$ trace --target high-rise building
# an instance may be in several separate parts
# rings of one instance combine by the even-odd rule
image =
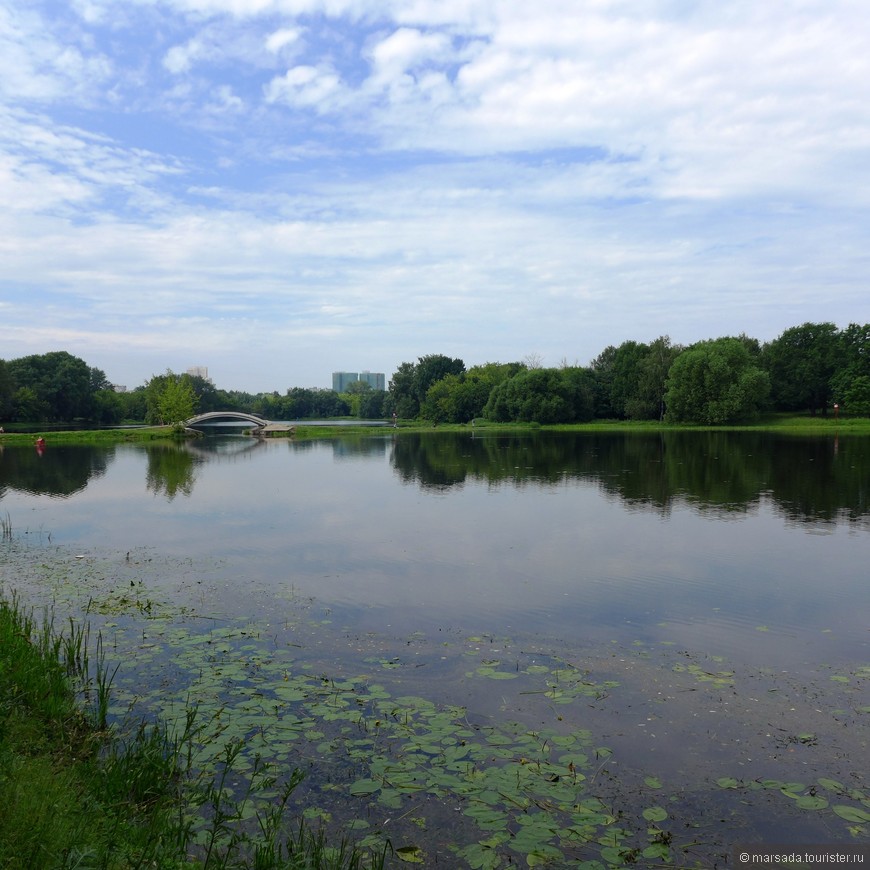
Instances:
[[[359,380],[368,383],[374,390],[383,391],[386,389],[385,382],[385,375],[382,373],[377,373],[366,371],[365,370],[360,373]]]
[[[195,366],[187,369],[186,373],[192,377],[198,377],[204,380],[209,380],[208,375],[208,368],[204,366]]]
[[[333,372],[332,377],[332,389],[339,394],[345,392],[350,384],[359,380],[359,374],[356,372]]]
[[[374,390],[384,391],[386,387],[385,375],[382,373],[376,373],[364,371],[360,373],[354,372],[333,372],[332,377],[332,389],[338,393],[346,392],[349,385],[358,381],[362,381],[369,384]]]

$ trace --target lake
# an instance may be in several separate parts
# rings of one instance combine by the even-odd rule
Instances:
[[[712,867],[738,842],[851,843],[870,837],[870,795],[866,781],[870,711],[870,438],[794,437],[765,433],[574,434],[403,433],[384,433],[301,442],[221,436],[177,444],[58,447],[0,449],[0,514],[9,532],[0,546],[0,583],[33,607],[52,606],[60,625],[70,613],[102,633],[110,660],[119,662],[113,711],[177,719],[189,701],[214,719],[202,753],[237,737],[283,772],[299,766],[307,776],[296,797],[310,819],[370,844],[384,837],[426,866],[614,866],[633,861]]]

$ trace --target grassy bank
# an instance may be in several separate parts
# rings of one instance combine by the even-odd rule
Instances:
[[[285,818],[287,803],[302,774],[294,772],[265,811],[254,813],[253,825],[242,822],[251,816],[250,793],[235,797],[225,786],[242,744],[227,744],[217,770],[193,773],[190,762],[200,731],[195,710],[189,712],[183,732],[175,737],[159,724],[121,728],[109,726],[106,717],[112,673],[103,657],[99,640],[93,645],[87,630],[71,622],[64,632],[56,632],[48,616],[39,623],[13,599],[0,598],[0,807],[0,868],[150,868],[286,868],[296,870],[383,868],[385,858],[360,852],[347,842],[329,848],[322,834]],[[253,780],[257,788],[276,787],[265,768]],[[96,663],[89,662],[90,648],[95,647]]]
[[[46,430],[40,433],[6,432],[0,435],[0,444],[16,445],[27,444],[35,444],[36,439],[41,434],[48,445],[61,444],[108,444],[128,442],[143,442],[184,437],[179,435],[175,427],[169,426],[140,427],[84,430]]]
[[[522,433],[536,431],[603,432],[715,431],[767,431],[788,434],[847,434],[870,435],[870,418],[860,417],[783,414],[773,414],[747,424],[724,426],[700,426],[650,421],[597,420],[585,423],[542,425],[535,423],[495,423],[480,419],[471,424],[434,424],[426,421],[401,421],[398,428],[345,424],[332,426],[326,425],[308,426],[298,423],[292,432],[271,434],[271,438],[291,438],[295,440],[310,440],[340,437],[382,437],[386,433],[393,435],[436,431],[453,432]],[[173,426],[77,431],[54,431],[45,435],[47,446],[71,444],[107,444],[184,438]],[[32,433],[5,433],[0,436],[0,445],[34,444],[37,435]]]
[[[325,437],[352,433],[360,435],[383,435],[385,431],[395,434],[414,432],[484,432],[488,433],[569,432],[627,432],[650,433],[665,431],[767,431],[788,434],[857,434],[870,435],[870,417],[833,417],[787,414],[776,414],[766,416],[750,423],[726,426],[702,426],[669,423],[658,421],[597,420],[584,423],[542,425],[535,423],[496,423],[477,418],[473,424],[434,424],[424,421],[401,421],[398,429],[369,428],[346,426],[338,427],[313,427],[298,426],[295,437]]]
[[[581,431],[730,431],[768,431],[789,434],[841,434],[845,433],[870,434],[870,417],[845,417],[800,415],[794,414],[771,414],[749,423],[720,426],[704,426],[684,424],[672,424],[656,421],[595,421],[588,423],[559,426],[543,427],[552,430]]]

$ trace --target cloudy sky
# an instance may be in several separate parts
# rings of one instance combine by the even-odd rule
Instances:
[[[157,373],[206,365],[218,388],[256,391],[330,385],[333,370],[394,371],[399,364],[432,352],[461,357],[467,365],[537,356],[546,364],[587,363],[608,345],[667,334],[678,344],[743,332],[765,341],[805,321],[867,322],[870,314],[870,7],[858,0],[286,0],[0,0],[0,359],[66,349],[132,389]]]

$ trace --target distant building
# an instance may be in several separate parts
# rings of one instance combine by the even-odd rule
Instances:
[[[333,372],[332,377],[332,389],[339,394],[345,392],[350,384],[359,380],[359,374],[356,372]]]
[[[127,393],[127,385],[111,384],[112,388],[114,392],[119,393]]]
[[[360,373],[354,372],[333,372],[332,377],[332,388],[335,392],[340,393],[346,392],[350,384],[360,381],[367,383],[375,390],[384,391],[387,387],[384,373],[376,373],[364,371]]]
[[[385,391],[385,377],[384,373],[377,373],[366,371],[365,370],[360,373],[359,380],[368,383],[375,391]]]
[[[207,381],[209,380],[208,373],[208,368],[204,366],[195,366],[187,369],[185,373],[192,377],[198,377]]]

